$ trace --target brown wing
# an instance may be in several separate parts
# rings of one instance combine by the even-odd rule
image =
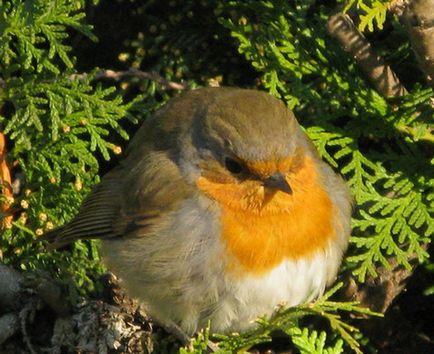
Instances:
[[[131,142],[127,152],[127,158],[116,168],[107,174],[84,202],[77,216],[68,224],[45,234],[43,238],[51,242],[51,248],[57,248],[78,239],[126,237],[138,237],[146,235],[150,226],[159,222],[164,215],[175,209],[178,204],[190,196],[193,192],[193,188],[186,183],[173,159],[178,155],[180,147],[179,143],[181,134],[191,134],[192,123],[196,116],[198,110],[202,111],[203,102],[197,102],[202,93],[194,91],[190,91],[174,99],[143,124]]]
[[[182,177],[176,164],[169,158],[168,153],[160,152],[149,153],[143,156],[143,151],[139,154],[134,152],[118,167],[107,174],[84,201],[77,216],[69,223],[57,229],[50,231],[43,235],[43,239],[50,242],[49,249],[58,248],[79,239],[88,239],[99,238],[103,239],[119,237],[138,237],[145,236],[149,227],[160,220],[163,216],[175,208],[179,203],[190,195],[191,190]]]
[[[121,215],[122,207],[120,202],[121,188],[120,183],[116,183],[116,173],[112,173],[113,176],[107,175],[100,184],[96,186],[89,196],[85,199],[80,208],[78,215],[69,223],[63,226],[48,232],[43,235],[43,239],[51,242],[49,248],[60,248],[78,239],[83,239],[113,237],[120,236],[122,231],[120,228],[113,227],[116,219]]]

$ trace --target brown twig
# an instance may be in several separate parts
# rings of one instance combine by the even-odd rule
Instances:
[[[407,281],[412,274],[414,269],[406,269],[403,265],[399,264],[395,257],[388,258],[389,268],[382,266],[376,268],[377,276],[368,276],[363,284],[358,283],[352,276],[347,276],[345,280],[346,286],[341,293],[341,297],[346,300],[358,301],[363,306],[369,307],[373,311],[385,313],[394,300],[406,286]],[[417,263],[417,258],[414,253],[409,259],[410,264],[415,267]]]
[[[420,67],[425,74],[428,82],[434,88],[434,0],[410,0],[404,10],[401,17],[399,17],[407,30],[412,47],[418,61]]]
[[[340,12],[328,18],[327,27],[329,34],[337,39],[344,50],[352,55],[359,66],[369,79],[377,91],[386,97],[398,97],[407,94],[407,91],[389,65],[379,56],[375,52],[367,40],[354,24],[350,17],[346,14]],[[434,142],[434,137],[431,130],[427,129],[425,133],[421,136],[416,128],[411,127],[404,124],[397,124],[396,129],[405,134],[411,136],[417,140],[429,142]],[[433,18],[431,32],[424,34],[430,34],[423,43],[427,42],[429,38],[432,42],[429,54],[421,50],[420,55],[425,57],[425,64],[430,60],[432,65],[431,69],[434,76],[434,6],[432,13]],[[396,0],[391,4],[396,14],[405,12],[406,1],[402,0]],[[434,4],[434,0],[427,1]],[[422,47],[427,50],[428,45]],[[414,31],[420,34],[418,29]]]
[[[349,16],[343,13],[337,13],[328,19],[327,28],[330,35],[337,39],[340,44],[345,51],[351,54],[359,66],[367,76],[376,90],[386,97],[393,97],[405,95],[407,92],[405,88],[400,82],[398,78],[389,65],[379,56],[375,52],[371,45],[357,28]]]
[[[185,83],[180,83],[167,80],[155,72],[147,72],[132,68],[125,71],[101,70],[95,75],[95,79],[111,79],[117,81],[127,78],[134,77],[145,80],[151,80],[156,82],[161,85],[163,89],[170,90],[187,90],[191,88]],[[81,74],[74,74],[70,76],[70,80],[79,79],[83,79],[89,76],[88,72]]]

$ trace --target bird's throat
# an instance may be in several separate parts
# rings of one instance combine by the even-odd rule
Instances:
[[[228,266],[232,272],[249,273],[256,275],[264,274],[285,260],[295,260],[305,257],[312,257],[317,252],[326,248],[330,240],[335,237],[333,222],[334,211],[332,202],[319,180],[314,163],[310,158],[306,158],[302,166],[294,173],[287,177],[293,191],[292,196],[278,191],[265,205],[258,209],[259,199],[264,199],[264,195],[251,193],[246,196],[241,187],[226,185],[220,188],[213,186],[211,181],[200,180],[197,185],[214,199],[221,203],[222,207],[221,219],[222,237],[229,255]]]

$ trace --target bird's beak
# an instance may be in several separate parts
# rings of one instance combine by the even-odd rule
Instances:
[[[264,186],[272,189],[279,190],[290,195],[292,194],[292,190],[284,175],[282,173],[278,172],[270,176],[264,180]]]

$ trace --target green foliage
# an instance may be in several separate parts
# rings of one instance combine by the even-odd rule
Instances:
[[[301,354],[338,354],[343,352],[342,341],[337,341],[333,347],[325,347],[326,334],[324,331],[319,334],[315,331],[310,332],[309,330],[305,328],[301,329],[297,327],[294,327],[289,330],[291,338],[296,347],[299,349]]]
[[[209,339],[210,335],[209,326],[207,328],[203,329],[193,338],[189,347],[185,348],[180,348],[179,353],[180,354],[184,354],[193,353],[198,354],[207,353],[210,344],[210,340]],[[216,351],[219,352],[223,354],[221,350]]]
[[[93,74],[81,76],[74,72],[74,58],[70,56],[67,31],[75,31],[95,40],[90,26],[82,23],[85,14],[77,1],[17,1],[0,3],[0,72],[3,84],[0,104],[3,108],[0,118],[0,126],[11,142],[12,147],[7,155],[11,166],[16,161],[18,174],[22,176],[19,194],[15,198],[15,204],[22,211],[11,229],[7,229],[2,236],[1,245],[5,260],[23,269],[45,268],[58,269],[72,276],[79,288],[93,288],[92,274],[101,269],[95,243],[77,243],[70,254],[62,253],[53,256],[41,250],[35,253],[35,245],[30,242],[36,234],[68,220],[75,214],[83,197],[98,180],[99,162],[97,152],[107,161],[112,151],[118,149],[110,140],[113,132],[117,132],[124,140],[129,136],[119,124],[120,120],[127,117],[135,121],[130,112],[137,101],[124,104],[120,95],[114,95],[114,87],[105,88],[100,85],[93,85]]]
[[[364,31],[365,28],[368,27],[368,30],[372,32],[374,31],[374,22],[376,22],[377,26],[380,30],[383,29],[383,25],[386,19],[386,15],[388,8],[388,3],[376,0],[372,2],[371,7],[366,5],[361,2],[359,5],[361,9],[365,12],[365,15],[360,16],[360,22],[359,26],[360,31]]]
[[[239,85],[241,81],[251,85],[255,76],[249,76],[250,66],[236,51],[236,43],[230,38],[229,34],[218,22],[218,17],[225,9],[225,2],[214,0],[210,1],[172,1],[168,2],[148,1],[143,4],[139,1],[133,2],[131,13],[133,22],[138,22],[136,37],[125,40],[127,46],[126,51],[120,54],[121,61],[134,68],[144,67],[146,71],[155,71],[163,75],[166,79],[176,81],[184,81],[194,88],[199,84],[205,85],[210,79],[219,82],[224,78],[226,85]],[[146,23],[143,22],[143,13],[146,13]]]
[[[66,67],[73,68],[73,63],[68,54],[71,48],[64,43],[67,28],[73,29],[95,40],[91,32],[91,27],[80,22],[85,15],[80,9],[81,5],[74,1],[28,1],[4,1],[0,3],[1,22],[0,27],[2,34],[0,42],[0,56],[2,60],[2,74],[9,78],[16,70],[40,73],[48,71],[54,74],[60,74],[60,68],[55,59],[60,59]]]
[[[344,12],[348,11],[351,7],[355,6],[364,13],[359,15],[360,22],[358,26],[359,30],[363,32],[367,27],[370,32],[374,32],[374,27],[375,23],[379,30],[383,30],[383,25],[386,21],[386,17],[390,1],[374,0],[349,0],[346,5]]]

